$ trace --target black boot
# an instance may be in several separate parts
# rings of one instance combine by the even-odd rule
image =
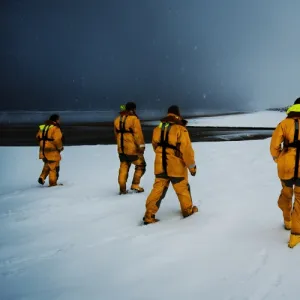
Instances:
[[[38,182],[39,184],[44,185],[45,182],[44,182],[43,178],[39,177]]]

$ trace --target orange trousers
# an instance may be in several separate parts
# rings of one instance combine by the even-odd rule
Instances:
[[[193,213],[193,204],[189,186],[188,179],[183,177],[169,177],[166,175],[157,175],[154,183],[153,188],[147,199],[146,204],[146,210],[144,218],[144,222],[151,222],[160,208],[161,201],[162,201],[166,194],[170,183],[171,182],[180,203],[182,215],[186,217]]]
[[[142,177],[144,174],[146,170],[146,163],[143,155],[131,155],[119,154],[120,164],[119,172],[118,181],[120,187],[120,191],[126,191],[126,185],[128,178],[128,174],[132,163],[135,165],[135,170],[132,182],[132,185],[139,185]]]
[[[57,185],[57,181],[59,177],[59,169],[60,171],[59,161],[54,161],[42,160],[44,161],[44,165],[42,171],[40,175],[40,179],[41,178],[45,181],[48,175],[49,175],[49,186],[53,186]]]
[[[281,209],[283,213],[283,217],[285,221],[292,221],[291,234],[300,235],[300,179],[295,180],[297,181],[291,180],[281,180],[282,188],[281,193],[278,200],[278,205],[280,209]],[[295,196],[294,203],[293,202],[293,195]]]

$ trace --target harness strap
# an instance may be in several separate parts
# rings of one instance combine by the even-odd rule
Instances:
[[[38,141],[54,141],[54,139],[53,138],[43,137],[38,137]]]
[[[300,144],[298,139],[299,129],[299,122],[297,118],[295,121],[295,127],[294,142],[297,146],[296,147],[296,153],[295,164],[294,179],[296,180],[298,178],[299,162],[300,148]]]
[[[116,132],[121,134],[121,150],[123,154],[124,152],[124,135],[125,133],[129,133],[133,134],[133,130],[131,128],[128,130],[125,129],[125,124],[128,116],[126,115],[123,121],[123,117],[121,115],[120,118],[119,129],[116,129]]]
[[[294,180],[298,179],[299,162],[300,154],[300,142],[298,138],[299,134],[299,120],[297,119],[295,119],[295,126],[294,141],[286,146],[288,148],[296,148],[295,166],[294,171]]]
[[[164,173],[167,174],[167,151],[166,153],[167,148],[170,148],[176,151],[178,151],[178,149],[176,146],[169,144],[169,132],[172,125],[173,124],[166,123],[162,123],[161,128],[161,138],[159,143],[157,144],[162,147],[162,162]]]
[[[45,146],[47,139],[48,141],[52,140],[52,141],[55,139],[49,139],[48,137],[48,133],[50,126],[48,125],[44,127],[42,132],[42,136],[41,140],[43,141],[42,148],[42,152],[44,157],[46,157],[45,154]]]

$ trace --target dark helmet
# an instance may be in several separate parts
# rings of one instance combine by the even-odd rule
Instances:
[[[168,108],[168,113],[170,113],[174,114],[178,116],[181,116],[180,113],[179,107],[175,105],[173,105]]]
[[[58,114],[54,114],[50,116],[49,120],[55,122],[60,119],[60,116]]]
[[[137,109],[136,108],[136,104],[133,102],[127,102],[126,105],[126,110],[129,111]]]
[[[295,104],[300,104],[300,97],[296,99],[294,103]]]

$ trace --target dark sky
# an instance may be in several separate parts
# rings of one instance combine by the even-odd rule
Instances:
[[[289,104],[300,95],[300,0],[106,0],[18,0],[2,0],[0,6],[1,67],[0,76],[1,110],[57,110],[118,108],[119,104],[132,100],[141,108],[160,108],[175,103],[184,108],[219,108],[238,109],[261,108]]]

